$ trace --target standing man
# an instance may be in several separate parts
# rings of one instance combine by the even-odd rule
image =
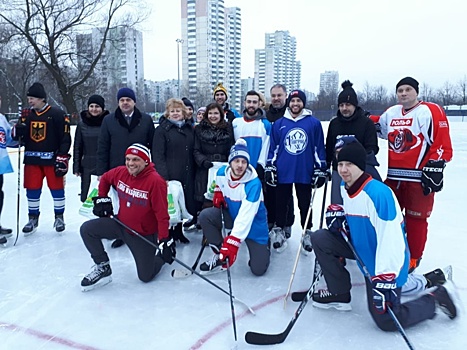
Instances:
[[[99,196],[93,198],[94,204],[93,213],[100,218],[87,221],[81,226],[80,231],[84,244],[95,264],[92,272],[85,276],[81,282],[82,290],[87,291],[110,282],[112,273],[108,257],[101,240],[120,238],[128,245],[135,261],[138,277],[142,282],[149,282],[158,274],[164,263],[172,263],[176,254],[174,241],[168,234],[169,221],[167,197],[167,186],[165,181],[156,171],[154,165],[151,161],[149,149],[142,144],[133,144],[125,151],[125,166],[118,166],[105,173],[100,179],[98,192]],[[119,210],[118,219],[124,224],[140,234],[144,239],[135,235],[110,217],[113,213],[112,201],[107,195],[111,186],[117,188],[119,203]],[[157,251],[146,239],[160,247]]]
[[[299,208],[302,228],[309,230],[312,226],[311,216],[306,226],[306,219],[310,204],[312,186],[321,187],[324,183],[327,176],[324,143],[324,135],[320,122],[312,116],[311,111],[305,108],[306,96],[302,90],[292,90],[288,98],[288,107],[283,118],[276,121],[272,127],[271,142],[265,174],[265,181],[272,186],[276,186],[276,198],[280,198],[276,203],[276,227],[271,232],[271,241],[276,252],[282,252],[287,246],[286,242],[287,236],[284,230],[286,224],[287,206],[292,196],[292,188],[294,184]],[[306,243],[306,250],[311,252],[311,246]]]
[[[400,80],[396,86],[396,92],[399,104],[389,108],[379,117],[374,117],[379,137],[388,140],[388,174],[385,182],[395,193],[402,210],[405,210],[405,220],[408,244],[410,251],[410,264],[409,271],[413,271],[420,263],[427,239],[428,225],[427,219],[432,214],[435,192],[439,192],[443,187],[443,173],[446,163],[452,159],[453,153],[449,130],[449,125],[444,111],[439,105],[418,100],[419,84],[413,77],[407,77]]]
[[[201,274],[207,274],[223,271],[227,268],[226,258],[230,266],[235,262],[238,250],[244,240],[249,250],[249,266],[252,273],[257,276],[261,276],[267,271],[270,260],[270,252],[268,240],[268,232],[266,210],[263,202],[262,185],[250,163],[250,157],[244,140],[239,139],[232,148],[228,160],[230,165],[221,167],[217,172],[216,181],[216,187],[213,199],[213,207],[202,210],[199,217],[199,221],[207,241],[214,252],[214,257],[200,265]],[[223,227],[229,229],[230,233],[224,237]]]
[[[15,140],[20,140],[24,147],[24,184],[28,201],[28,208],[29,220],[22,230],[25,235],[29,235],[35,232],[38,226],[38,221],[40,213],[40,199],[44,176],[53,198],[55,218],[54,227],[57,232],[65,231],[65,224],[63,215],[65,207],[64,177],[68,171],[69,151],[71,143],[69,120],[63,110],[49,105],[46,100],[46,93],[42,84],[36,82],[27,90],[27,97],[30,108],[25,111],[14,128],[13,135]]]
[[[234,109],[229,107],[229,105],[226,101],[228,97],[227,94],[227,89],[221,84],[223,83],[218,83],[214,90],[213,94],[215,102],[222,106],[224,110],[225,116],[225,117],[230,123],[236,118],[240,117],[240,115],[237,110]]]
[[[351,310],[350,302],[351,298],[350,291],[351,287],[350,274],[341,262],[340,257],[355,259],[353,252],[342,236],[343,233],[348,236],[355,250],[371,276],[371,282],[366,279],[366,288],[369,311],[376,325],[384,331],[396,331],[397,329],[392,318],[386,310],[390,307],[403,327],[409,327],[428,319],[434,318],[436,305],[453,320],[457,315],[457,310],[450,295],[444,286],[438,286],[432,292],[405,303],[401,303],[401,288],[406,283],[408,275],[409,256],[405,237],[403,217],[395,195],[388,186],[372,178],[369,174],[365,173],[366,151],[357,141],[343,147],[337,155],[338,171],[345,184],[341,188],[345,211],[340,205],[329,205],[326,219],[329,230],[323,229],[313,232],[311,238],[316,257],[321,267],[328,289],[313,292],[313,306],[326,309],[333,308],[344,311]]]
[[[341,148],[345,142],[345,137],[353,137],[359,141],[367,151],[367,167],[366,171],[375,179],[382,181],[381,177],[375,167],[379,165],[375,157],[379,150],[376,129],[373,122],[366,116],[366,112],[358,105],[358,99],[355,91],[352,87],[353,84],[348,79],[342,83],[342,90],[338,97],[338,109],[337,116],[330,121],[326,139],[326,159],[328,166],[332,166],[331,204],[342,204],[342,198],[340,194],[340,187],[341,179],[337,171],[337,164],[335,156],[335,148]]]
[[[97,175],[100,176],[107,171],[114,168],[125,164],[125,153],[128,147],[134,143],[139,143],[151,149],[155,129],[151,117],[147,114],[141,112],[136,106],[136,97],[134,91],[126,86],[118,90],[117,96],[118,106],[115,112],[105,117],[102,123],[98,140],[97,157]],[[123,244],[123,240],[117,240],[112,243],[113,248],[119,247]]]

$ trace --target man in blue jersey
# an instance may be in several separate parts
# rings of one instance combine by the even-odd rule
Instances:
[[[247,149],[246,142],[240,138],[232,148],[228,160],[230,165],[221,167],[216,174],[216,187],[213,199],[213,207],[202,210],[198,219],[206,239],[214,253],[213,257],[200,265],[201,274],[208,274],[223,271],[227,268],[227,259],[230,266],[235,262],[238,250],[244,240],[249,250],[249,265],[253,275],[262,276],[267,270],[269,265],[270,257],[268,230],[266,210],[263,201],[262,185],[254,168],[250,163],[250,156]]]
[[[340,257],[355,259],[352,251],[341,235],[346,234],[371,276],[371,282],[366,280],[366,288],[369,311],[377,326],[384,331],[393,331],[397,330],[393,320],[387,310],[390,306],[403,327],[408,327],[435,316],[435,311],[437,306],[453,320],[457,315],[457,310],[450,295],[444,286],[437,286],[429,293],[405,303],[401,303],[401,288],[407,281],[409,261],[409,253],[406,241],[402,214],[396,198],[390,188],[383,183],[374,179],[364,171],[366,164],[366,151],[360,143],[354,142],[343,147],[337,155],[338,171],[343,181],[341,186],[344,208],[335,204],[330,205],[326,214],[328,230],[324,229],[313,232],[311,238],[316,257],[321,267],[328,289],[315,291],[312,297],[314,306],[327,309],[332,308],[345,311],[351,310],[350,301],[351,282],[349,273],[341,262]]]

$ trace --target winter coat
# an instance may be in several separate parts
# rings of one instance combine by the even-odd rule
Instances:
[[[223,120],[222,120],[216,125],[211,124],[207,119],[203,119],[195,128],[194,158],[197,165],[195,179],[195,200],[200,202],[204,201],[204,194],[207,189],[208,175],[209,169],[212,165],[212,162],[227,162],[231,147],[234,143],[233,130],[231,124]]]
[[[127,122],[119,107],[118,107],[115,112],[105,117],[102,124],[98,142],[97,156],[98,160],[97,167],[97,175],[101,175],[105,172],[115,167],[125,164],[125,153],[127,148],[134,143],[140,143],[151,149],[155,129],[152,119],[148,114],[142,113],[135,107],[130,126]]]
[[[92,175],[96,175],[98,140],[102,123],[105,116],[109,114],[109,111],[105,110],[102,114],[96,117],[91,116],[87,110],[81,112],[81,120],[78,124],[75,133],[73,151],[73,173],[83,173],[84,168],[89,169],[89,171]]]
[[[183,187],[187,209],[191,215],[196,214],[194,195],[194,187],[195,165],[193,154],[194,146],[194,130],[192,126],[186,123],[179,127],[164,117],[162,117],[158,126],[155,130],[152,147],[152,155],[156,170],[166,181],[173,180],[180,181]]]

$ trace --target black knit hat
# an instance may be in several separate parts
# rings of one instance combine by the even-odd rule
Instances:
[[[46,93],[44,88],[42,84],[38,82],[34,82],[31,87],[30,86],[27,92],[27,96],[33,97],[46,99]]]
[[[135,93],[131,88],[125,87],[123,87],[119,89],[117,93],[117,101],[119,101],[122,97],[126,97],[131,99],[135,102],[136,102],[136,98]]]
[[[192,103],[188,98],[184,97],[183,96],[182,100],[185,106],[187,107],[191,107],[192,109],[193,111],[194,109],[194,107]]]
[[[345,80],[341,85],[343,89],[343,91],[339,94],[338,99],[338,106],[342,103],[349,103],[355,106],[356,108],[358,105],[358,99],[355,91],[352,87],[353,85],[349,80]]]
[[[411,77],[405,77],[398,82],[396,86],[396,92],[398,88],[403,85],[408,85],[412,87],[416,90],[417,94],[419,93],[419,85],[418,81]]]
[[[303,103],[304,107],[306,106],[306,97],[305,93],[301,90],[297,89],[290,91],[287,101],[287,106],[289,106],[292,99],[295,97],[299,98]]]
[[[365,171],[366,165],[366,152],[363,146],[358,142],[352,142],[347,144],[338,152],[337,157],[337,162],[346,161],[353,163],[363,171]]]
[[[105,101],[103,97],[99,95],[93,95],[89,97],[87,105],[89,108],[89,105],[94,103],[95,104],[99,105],[104,111],[105,107]]]

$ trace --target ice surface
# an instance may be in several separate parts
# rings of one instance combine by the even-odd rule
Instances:
[[[80,289],[80,281],[93,264],[79,236],[79,227],[86,219],[78,214],[80,185],[77,177],[69,173],[67,177],[65,221],[68,227],[61,236],[53,230],[53,205],[49,190],[44,186],[41,200],[41,215],[37,232],[26,239],[21,233],[16,247],[0,248],[0,349],[217,349],[229,349],[235,345],[231,321],[229,297],[195,275],[176,280],[169,275],[173,268],[182,268],[176,264],[166,265],[154,281],[144,284],[137,279],[134,262],[127,248],[110,249],[110,241],[106,241],[113,271],[113,282],[99,289],[84,293]],[[452,264],[461,302],[467,300],[467,271],[465,255],[467,239],[465,200],[467,196],[465,177],[467,173],[467,123],[451,122],[454,151],[454,159],[445,169],[445,188],[436,197],[434,213],[429,221],[429,237],[425,254],[418,271],[422,272]],[[270,348],[282,349],[407,349],[406,343],[398,333],[384,333],[375,326],[367,310],[363,284],[363,277],[353,262],[349,262],[348,267],[352,275],[352,311],[345,313],[335,311],[314,309],[309,302],[284,343]],[[255,309],[257,315],[253,316],[239,303],[235,304],[238,338],[238,349],[252,349],[261,347],[245,344],[244,335],[247,331],[278,333],[285,329],[299,304],[289,300],[284,311],[282,298],[287,289],[299,241],[300,227],[296,223],[287,250],[280,254],[273,253],[269,270],[263,277],[255,277],[249,272],[247,248],[241,248],[236,262],[232,269],[233,294]],[[467,349],[467,321],[463,314],[455,321],[449,320],[443,313],[434,318],[406,331],[416,349]],[[0,222],[6,227],[16,228],[17,173],[4,175],[5,204]],[[303,290],[310,285],[314,255],[310,255],[300,259],[292,291]],[[192,243],[186,246],[178,245],[177,257],[191,266],[199,250],[201,234],[187,234]],[[21,188],[20,230],[27,220],[27,203],[24,189]],[[323,191],[319,189],[313,215],[314,228],[318,226]],[[378,159],[382,165],[379,170],[384,176],[387,162],[385,142],[380,141],[381,150]],[[226,272],[207,277],[228,291]],[[12,150],[10,154],[15,168],[17,163],[17,152]],[[206,248],[202,261],[210,257],[211,252]]]

